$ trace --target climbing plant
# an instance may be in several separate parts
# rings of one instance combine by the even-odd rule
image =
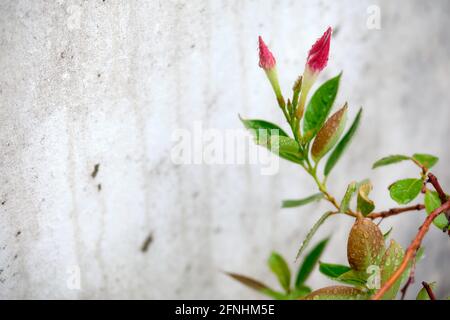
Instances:
[[[270,150],[286,160],[295,163],[311,177],[317,186],[317,192],[300,199],[283,201],[282,208],[303,206],[316,201],[327,201],[331,208],[322,215],[311,228],[299,248],[296,259],[302,257],[318,229],[330,218],[337,215],[345,215],[355,221],[348,235],[347,250],[348,265],[321,262],[320,257],[330,239],[322,240],[305,255],[294,280],[284,258],[274,251],[268,259],[268,264],[280,283],[282,291],[270,288],[260,281],[235,273],[227,273],[234,279],[251,288],[276,299],[369,299],[373,300],[403,298],[409,286],[414,280],[414,268],[423,255],[422,241],[432,224],[450,235],[449,223],[450,211],[450,200],[431,170],[438,161],[438,157],[428,154],[390,155],[373,163],[373,169],[405,162],[418,167],[418,175],[395,181],[388,188],[389,196],[401,207],[375,212],[375,202],[369,197],[373,186],[370,180],[350,181],[343,189],[343,196],[339,199],[328,191],[327,184],[333,170],[350,145],[362,120],[362,107],[347,127],[348,103],[333,111],[342,75],[338,75],[325,82],[310,96],[310,92],[319,74],[327,66],[333,29],[329,28],[312,47],[308,55],[304,71],[294,83],[291,98],[285,99],[279,85],[275,57],[259,36],[259,65],[264,71],[275,94],[278,107],[283,113],[291,134],[286,133],[281,127],[268,121],[240,117],[243,124],[253,135],[257,144]],[[405,250],[393,239],[388,240],[391,229],[383,235],[376,222],[404,212],[425,210],[427,215],[410,245]],[[313,290],[305,283],[317,264],[322,274],[341,284]],[[416,297],[421,300],[436,299],[433,290],[437,284],[423,282],[423,288]],[[417,198],[422,198],[418,204],[410,205]]]

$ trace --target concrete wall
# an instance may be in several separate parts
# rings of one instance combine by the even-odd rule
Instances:
[[[282,116],[275,106],[271,90],[257,64],[257,35],[262,34],[277,56],[282,86],[286,91],[302,69],[309,45],[330,25],[336,27],[330,62],[320,81],[344,71],[338,103],[349,102],[351,118],[361,104],[365,109],[363,124],[351,148],[330,179],[330,189],[340,197],[348,181],[370,177],[375,183],[374,197],[380,210],[395,205],[387,196],[386,187],[397,178],[416,175],[418,170],[407,164],[371,172],[372,160],[391,153],[430,152],[442,158],[434,170],[446,188],[450,188],[448,137],[449,129],[450,9],[449,1],[214,1],[11,1],[0,2],[0,201],[0,298],[255,298],[259,296],[225,277],[219,270],[229,270],[251,275],[276,286],[264,262],[272,249],[282,252],[294,267],[293,258],[308,228],[328,207],[325,203],[283,212],[279,207],[281,199],[310,195],[314,184],[293,164],[282,162],[278,175],[262,176],[258,165],[176,165],[171,161],[172,133],[179,128],[192,130],[196,120],[204,127],[222,130],[241,127],[237,116],[265,118],[281,123]],[[448,239],[434,228],[426,239],[426,265],[418,265],[418,280],[439,281],[441,295],[450,293]],[[333,240],[323,260],[345,263],[345,238],[352,221],[345,217],[336,217],[323,228],[316,239],[333,233]],[[382,223],[384,231],[393,223],[393,235],[406,247],[425,215],[413,213]],[[381,30],[371,30],[366,25],[371,4],[380,6]],[[309,283],[314,287],[331,283],[317,272]],[[151,234],[152,240],[145,253],[141,246]],[[76,275],[80,274],[81,290],[76,289]],[[91,177],[96,164],[100,164],[95,178]]]

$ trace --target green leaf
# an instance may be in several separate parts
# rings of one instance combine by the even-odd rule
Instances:
[[[321,193],[317,193],[306,198],[295,200],[284,200],[282,203],[282,208],[292,208],[302,206],[313,202],[318,201],[324,198],[324,195]]]
[[[423,256],[424,258],[425,249],[424,247],[421,247],[417,250],[415,258],[417,264],[418,263],[422,260]]]
[[[251,132],[255,139],[255,143],[267,148],[272,152],[276,154],[282,158],[298,164],[302,163],[303,157],[299,151],[300,147],[296,141],[288,136],[285,131],[275,124],[269,122],[264,120],[246,120],[239,116],[241,121],[247,129]]]
[[[297,154],[299,151],[299,146],[297,142],[293,139],[289,137],[272,135],[270,141],[269,141],[271,149],[271,151],[275,152],[275,153],[279,151],[280,152],[286,153]]]
[[[372,185],[370,181],[366,181],[360,184],[358,192],[357,203],[357,210],[363,214],[365,216],[372,212],[375,208],[374,202],[370,199],[369,200],[368,196],[372,189]]]
[[[404,257],[405,253],[403,249],[398,243],[391,239],[390,245],[387,249],[381,261],[381,285],[384,285],[393,274],[397,270],[401,263]],[[401,276],[384,295],[383,298],[385,300],[391,300],[395,298],[400,288],[402,280]]]
[[[273,252],[269,258],[268,260],[268,264],[273,273],[277,276],[279,282],[283,289],[287,292],[289,292],[290,288],[290,279],[291,277],[290,270],[286,262],[282,256],[275,252]]]
[[[300,298],[304,297],[310,293],[312,291],[310,287],[303,285],[298,288],[294,288],[294,290],[290,293],[289,298],[291,300],[297,300]]]
[[[385,239],[386,241],[392,231],[393,229],[393,227],[391,227],[387,232],[383,234],[384,241]]]
[[[248,287],[259,292],[275,299],[282,300],[286,299],[287,297],[282,293],[277,292],[273,290],[263,283],[259,281],[246,276],[234,273],[225,272],[225,275],[226,274],[235,280]]]
[[[335,146],[342,134],[345,127],[346,122],[347,118],[347,104],[345,104],[344,107],[339,110],[330,117],[323,126],[317,134],[317,135],[312,146],[311,152],[312,158],[316,163]]]
[[[414,154],[413,157],[413,159],[417,161],[423,166],[428,169],[430,169],[438,162],[439,158],[435,156],[427,154]]]
[[[401,155],[390,155],[379,160],[374,163],[372,169],[373,169],[384,166],[397,163],[406,160],[410,160],[411,158],[407,156]]]
[[[322,215],[319,219],[313,226],[308,233],[306,237],[302,243],[298,251],[296,258],[296,260],[300,257],[303,252],[308,245],[314,235],[317,231],[320,226],[325,222],[325,220],[333,214],[333,212],[329,211]]]
[[[282,158],[286,160],[290,161],[297,164],[302,164],[302,162],[304,158],[299,154],[295,154],[280,152],[278,155]]]
[[[406,204],[410,202],[416,198],[420,193],[422,189],[423,184],[422,180],[418,179],[414,179],[410,178],[411,179],[406,179],[400,180],[391,185],[389,188],[391,198],[399,204]]]
[[[335,281],[359,287],[364,287],[366,282],[367,275],[363,272],[358,272],[360,271],[353,270],[349,267],[344,265],[324,263],[320,263],[319,271],[326,276]]]
[[[260,129],[265,129],[269,131],[274,130],[278,130],[278,135],[288,137],[288,134],[281,128],[277,125],[267,121],[263,120],[253,119],[255,120],[246,119],[242,118],[239,114],[239,117],[241,121],[247,129],[252,130],[258,131]]]
[[[338,76],[329,80],[319,87],[310,100],[307,106],[305,113],[303,125],[304,138],[304,142],[309,142],[318,132],[325,122],[331,110],[338,91],[341,74],[338,75]]]
[[[354,121],[349,129],[340,141],[329,157],[325,166],[324,172],[325,176],[328,176],[346,149],[349,145],[353,137],[356,132],[359,125],[362,113],[362,107],[356,116]]]
[[[333,279],[338,277],[343,274],[351,270],[351,268],[347,266],[338,264],[334,264],[326,263],[319,262],[319,271],[323,274]]]
[[[364,272],[354,270],[350,270],[345,273],[341,274],[338,278],[333,279],[339,282],[352,285],[357,287],[364,288],[366,285],[368,275]]]
[[[417,295],[416,300],[431,300],[425,288],[422,288]],[[436,288],[436,282],[432,282],[434,283],[429,283],[430,288],[433,290]]]
[[[441,206],[441,203],[440,198],[437,192],[435,191],[431,191],[427,189],[424,200],[425,206],[426,211],[428,215]],[[438,217],[435,218],[433,222],[435,226],[442,230],[448,225],[448,222],[445,213],[441,213]]]
[[[330,238],[327,238],[318,243],[308,254],[304,259],[298,271],[296,280],[295,285],[296,288],[300,288],[304,283],[311,273],[316,265],[326,246]]]
[[[263,143],[261,145],[265,146],[272,152],[284,159],[297,163],[301,163],[303,157],[299,151],[299,145],[293,138],[283,136],[271,135],[269,139],[262,139]],[[268,145],[264,145],[264,141],[268,142]]]
[[[350,203],[356,191],[357,185],[358,184],[354,181],[348,185],[348,186],[345,194],[341,202],[340,207],[340,211],[344,213],[348,211],[350,208]]]
[[[274,299],[279,300],[289,300],[289,295],[288,295],[284,293],[280,292],[270,289],[265,289],[261,291],[261,293]]]

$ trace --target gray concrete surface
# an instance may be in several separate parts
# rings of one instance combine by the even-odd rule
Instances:
[[[446,188],[450,188],[448,139],[449,135],[450,2],[443,1],[217,1],[27,1],[0,1],[0,176],[0,298],[16,299],[21,298],[257,298],[261,297],[223,276],[222,269],[254,276],[276,286],[264,262],[273,249],[286,255],[292,266],[295,253],[308,228],[328,206],[320,204],[282,212],[279,201],[311,194],[312,182],[292,164],[282,162],[278,175],[262,176],[257,165],[175,165],[171,160],[172,132],[179,128],[192,129],[194,121],[201,121],[203,127],[220,129],[241,128],[236,114],[281,122],[282,116],[276,108],[270,88],[257,64],[257,36],[261,33],[277,56],[282,88],[287,90],[302,69],[308,48],[328,25],[336,27],[329,66],[319,81],[345,70],[337,103],[349,102],[351,117],[362,104],[366,110],[358,137],[330,179],[330,189],[340,197],[348,181],[370,177],[375,185],[373,196],[379,209],[393,206],[385,188],[396,179],[417,174],[416,169],[406,164],[371,172],[371,162],[390,153],[430,152],[442,158],[434,170]],[[450,294],[448,239],[434,228],[425,241],[427,251],[425,263],[418,266],[417,279],[439,282],[439,295]],[[315,239],[334,234],[323,260],[345,263],[345,238],[352,221],[344,216],[329,222]],[[384,231],[393,222],[393,236],[406,247],[425,214],[413,213],[382,223]],[[373,4],[380,8],[381,30],[367,28],[368,9]],[[316,272],[309,284],[316,287],[332,283]],[[153,239],[145,253],[140,249],[150,233]],[[100,164],[96,178],[91,177],[95,164]]]

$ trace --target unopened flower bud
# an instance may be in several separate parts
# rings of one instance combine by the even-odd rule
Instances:
[[[308,55],[307,62],[307,68],[313,73],[318,73],[323,70],[326,66],[328,61],[329,55],[331,35],[332,33],[332,29],[333,28],[329,27],[322,37],[316,41],[316,42],[312,47]]]
[[[272,53],[268,48],[260,35],[258,39],[259,41],[259,66],[265,70],[265,71],[270,70],[276,67],[276,61]]]
[[[332,32],[332,28],[330,26],[320,39],[318,39],[309,52],[303,76],[303,80],[302,91],[300,97],[299,107],[297,109],[297,117],[299,120],[303,116],[304,108],[306,101],[307,96],[317,77],[320,72],[326,67],[328,60],[329,56],[331,36]]]
[[[276,65],[276,61],[272,53],[268,48],[260,35],[259,37],[259,66],[265,71],[266,75],[270,82],[277,98],[278,104],[284,109],[285,103],[283,96],[282,96],[277,74]]]

